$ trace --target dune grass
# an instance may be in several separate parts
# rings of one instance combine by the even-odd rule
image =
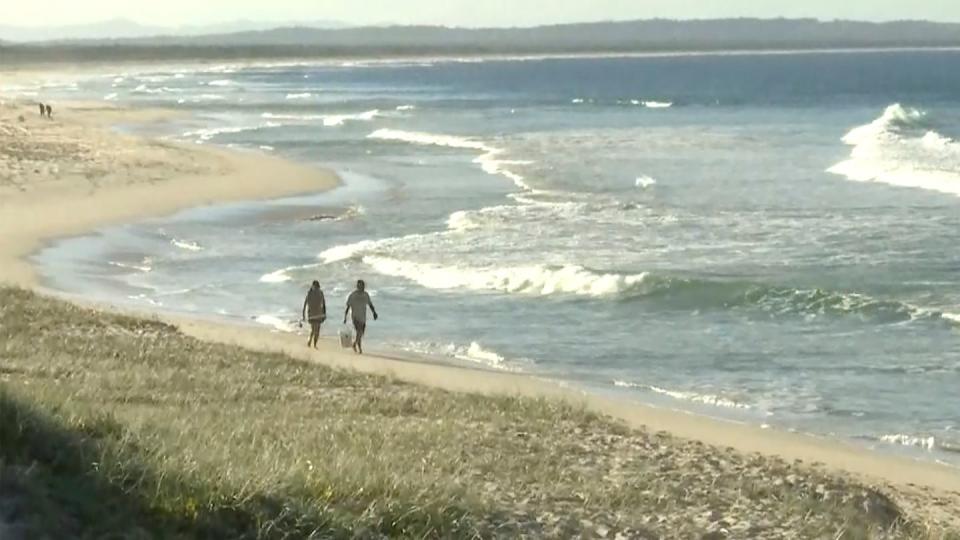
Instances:
[[[641,538],[682,537],[825,538],[926,537],[932,534],[922,521],[902,514],[885,495],[840,477],[772,459],[675,439],[665,434],[633,430],[576,406],[556,401],[450,393],[381,377],[341,371],[292,359],[193,339],[164,323],[89,310],[19,289],[0,288],[0,538],[321,538],[528,537]]]

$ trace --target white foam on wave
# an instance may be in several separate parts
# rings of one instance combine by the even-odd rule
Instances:
[[[641,384],[620,380],[614,380],[613,385],[620,387],[642,389],[683,401],[687,401],[725,408],[746,409],[752,409],[751,405],[713,394],[700,394],[695,392],[670,390],[652,385]]]
[[[960,196],[960,142],[925,128],[928,118],[927,112],[894,104],[887,107],[881,116],[867,124],[853,128],[843,138],[843,142],[852,147],[850,158],[829,168],[828,172],[861,182],[878,182],[896,186],[922,189]]]
[[[457,136],[424,132],[407,131],[384,128],[370,133],[367,137],[373,139],[389,140],[421,145],[444,147],[477,151],[482,153],[472,161],[481,166],[482,170],[488,174],[504,176],[512,181],[523,190],[533,189],[524,182],[524,177],[506,168],[505,165],[529,164],[529,161],[507,160],[498,158],[505,150],[473,139]]]
[[[231,126],[200,129],[184,132],[181,137],[189,138],[193,138],[199,143],[208,141],[219,135],[226,134],[233,134],[272,128],[281,127],[283,124],[275,122],[266,122],[261,124],[250,126]]]
[[[279,120],[289,120],[301,122],[322,121],[323,125],[327,127],[332,127],[341,126],[350,121],[371,121],[383,115],[379,109],[374,109],[357,113],[343,114],[310,114],[306,115],[265,113],[261,114],[261,118]]]
[[[489,146],[480,141],[457,136],[424,132],[407,131],[384,128],[370,133],[366,138],[399,141],[413,144],[438,146],[474,150],[484,152],[497,152],[501,150]]]
[[[208,86],[224,87],[229,86],[236,84],[233,80],[227,79],[219,79],[221,80],[216,80],[208,82],[207,85]]]
[[[398,111],[408,111],[416,109],[416,105],[401,105],[396,107],[397,112]]]
[[[292,278],[288,273],[288,269],[284,268],[264,275],[259,278],[259,282],[264,283],[282,283],[287,282],[292,280]]]
[[[500,229],[513,227],[519,224],[557,219],[576,219],[588,205],[580,202],[543,200],[547,192],[532,191],[521,194],[511,194],[510,198],[520,204],[514,205],[509,204],[486,207],[475,210],[462,210],[451,213],[447,220],[447,229],[451,232],[464,232],[484,228],[492,225]]]
[[[375,109],[353,114],[329,115],[323,118],[323,125],[328,127],[341,126],[348,121],[371,121],[381,115],[379,109]]]
[[[137,75],[133,77],[140,82],[148,82],[150,83],[163,82],[173,78],[172,75],[160,74],[153,75]],[[122,83],[122,77],[121,80]]]
[[[399,348],[418,354],[444,357],[481,365],[488,368],[506,371],[520,371],[518,363],[510,360],[492,350],[485,348],[475,340],[466,346],[449,343],[421,342],[414,341],[401,344]]]
[[[203,250],[202,246],[195,242],[191,241],[182,240],[174,238],[169,242],[174,246],[184,250],[198,252]]]
[[[130,92],[134,93],[162,93],[162,90],[149,88],[146,84],[141,84],[135,88]]]
[[[362,261],[380,274],[404,278],[430,289],[463,289],[496,291],[509,293],[539,295],[570,294],[599,297],[613,295],[635,288],[646,280],[647,273],[628,275],[596,273],[576,265],[550,267],[542,265],[479,268],[442,265],[409,261],[376,255],[362,256]]]
[[[310,99],[314,94],[307,92],[303,93],[288,93],[285,97],[285,99],[289,100]]]
[[[295,271],[316,268],[321,265],[317,263],[309,263],[311,264],[289,266],[263,275],[259,278],[259,282],[264,283],[283,283],[291,281],[295,278],[290,273]]]
[[[954,323],[960,324],[960,313],[941,312],[940,315],[942,319],[948,320]]]
[[[155,300],[151,298],[145,294],[140,294],[136,295],[128,295],[127,298],[133,300],[146,303],[153,306],[159,307],[163,306],[162,302]]]
[[[318,258],[326,264],[342,261],[354,258],[366,251],[374,249],[380,245],[382,241],[368,240],[364,240],[351,244],[339,245],[326,249],[318,255]]]
[[[139,265],[133,264],[124,263],[113,261],[108,261],[109,265],[129,270],[133,270],[144,273],[148,273],[152,271],[152,267],[146,264]]]
[[[105,95],[103,99],[105,101],[112,101],[117,99],[118,95],[117,93],[110,93],[106,95]]]
[[[480,228],[480,224],[473,217],[477,211],[460,210],[452,213],[448,216],[447,225],[449,230],[462,232],[475,229]],[[493,211],[495,207],[489,207],[481,210]]]
[[[635,99],[628,100],[618,100],[616,104],[638,106],[646,108],[655,109],[669,108],[673,106],[672,102]]]
[[[264,314],[256,317],[254,320],[259,324],[271,327],[273,330],[286,333],[296,333],[297,328],[295,323],[283,319],[278,316],[269,314]]]
[[[166,94],[171,93],[176,94],[183,93],[184,90],[179,88],[166,87],[152,88],[145,84],[141,84],[130,91],[131,93],[142,94]]]
[[[656,179],[646,175],[641,175],[635,179],[635,185],[636,187],[645,189],[657,184]]]
[[[881,441],[890,444],[922,448],[927,451],[931,451],[937,448],[937,442],[934,436],[917,436],[905,434],[885,434],[877,438]]]

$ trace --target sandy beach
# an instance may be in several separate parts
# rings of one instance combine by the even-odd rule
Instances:
[[[158,122],[174,114],[166,111],[122,109],[98,104],[73,104],[58,106],[50,120],[40,118],[35,104],[9,103],[0,106],[0,230],[5,231],[1,241],[2,280],[28,286],[33,282],[33,271],[21,260],[48,239],[84,232],[108,224],[171,213],[189,207],[233,201],[271,198],[325,190],[337,185],[337,176],[331,172],[301,166],[261,154],[229,152],[207,147],[191,147],[116,133],[107,127],[113,124]]]
[[[52,119],[41,119],[33,103],[7,102],[0,106],[0,283],[43,290],[26,258],[51,239],[88,232],[101,226],[168,214],[185,208],[234,201],[273,198],[330,189],[339,183],[335,173],[300,165],[258,153],[233,152],[205,146],[190,146],[118,133],[110,129],[110,125],[158,122],[175,113],[157,110],[135,110],[84,103],[57,106]],[[960,472],[952,468],[871,451],[840,441],[729,422],[592,395],[533,377],[381,356],[354,357],[326,341],[318,352],[304,348],[302,337],[254,327],[229,325],[213,320],[197,320],[159,313],[144,313],[177,325],[185,334],[207,341],[238,345],[254,350],[283,353],[295,358],[368,373],[390,375],[401,380],[459,392],[519,395],[569,400],[626,422],[630,427],[667,432],[678,437],[745,454],[774,457],[863,482],[891,496],[906,511],[945,527],[960,527]]]

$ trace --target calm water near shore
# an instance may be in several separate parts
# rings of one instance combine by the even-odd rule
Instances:
[[[366,278],[383,318],[371,327],[371,345],[557,378],[600,391],[621,393],[649,402],[729,418],[856,439],[877,447],[960,465],[960,141],[960,52],[867,53],[321,64],[118,72],[21,92],[178,108],[194,114],[159,128],[170,139],[271,153],[336,169],[345,184],[329,193],[277,201],[198,209],[58,242],[36,256],[51,286],[89,296],[202,314],[215,314],[292,330],[309,280],[320,279],[337,318],[354,279]]]

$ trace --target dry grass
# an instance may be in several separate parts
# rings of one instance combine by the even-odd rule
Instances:
[[[581,409],[555,401],[456,394],[192,339],[165,324],[87,310],[21,290],[0,288],[0,538],[109,538],[594,537],[625,538],[690,537],[812,538],[947,537],[924,527],[922,519],[903,516],[892,501],[876,491],[812,469],[636,430]]]

